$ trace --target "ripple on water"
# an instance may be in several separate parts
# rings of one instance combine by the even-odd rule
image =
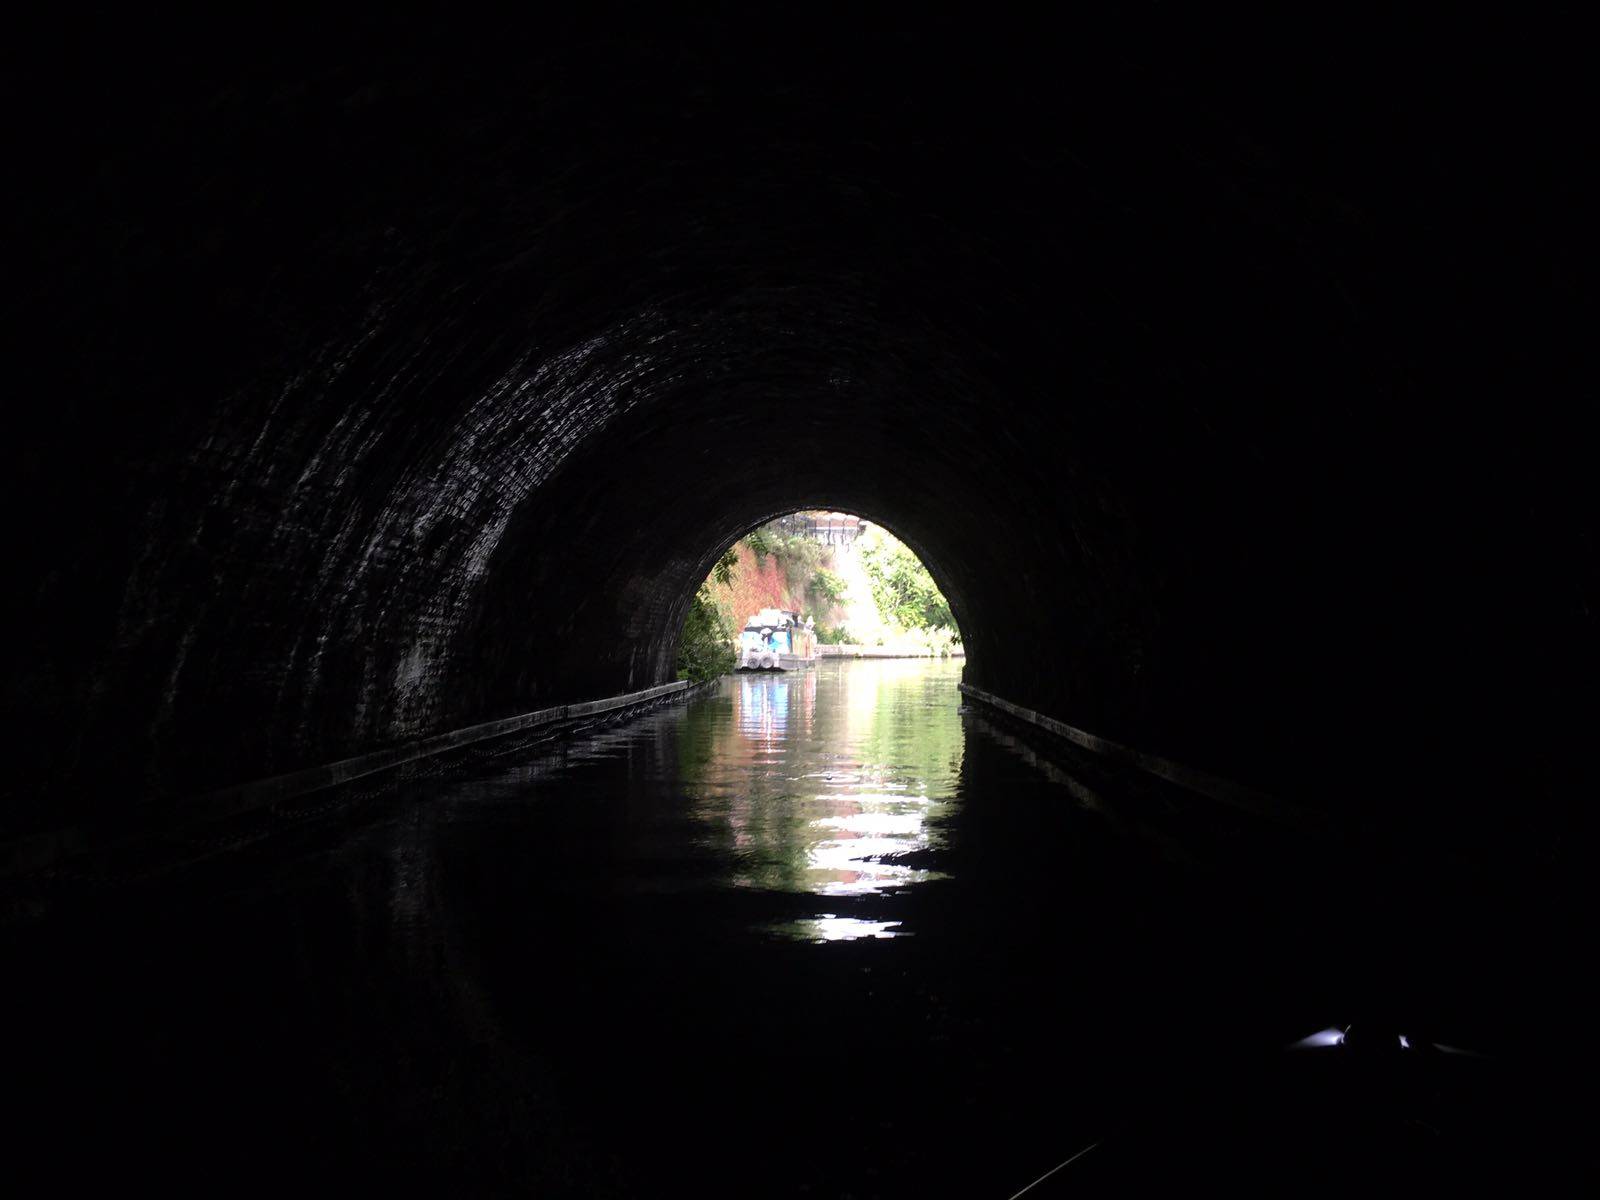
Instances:
[[[922,660],[836,662],[785,675],[731,678],[713,695],[684,712],[681,782],[703,845],[722,847],[723,885],[782,893],[891,899],[897,891],[945,877],[927,866],[942,845],[942,819],[953,807],[963,748],[958,695],[959,666]],[[816,942],[905,936],[897,919],[870,920],[828,914],[779,924],[785,934]]]

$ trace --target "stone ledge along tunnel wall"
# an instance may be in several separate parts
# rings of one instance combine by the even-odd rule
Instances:
[[[1102,737],[1367,820],[1446,811],[1536,827],[1575,783],[1592,673],[1593,556],[1578,447],[1559,415],[1564,274],[1552,265],[1558,226],[1512,180],[1555,186],[1559,121],[1502,138],[1508,104],[1560,113],[1561,70],[1513,99],[1407,60],[1366,58],[1366,86],[1349,86],[1337,46],[1241,75],[1175,32],[1096,56],[1058,30],[984,38],[959,22],[746,40],[730,21],[591,30],[575,17],[547,30],[280,29],[192,56],[132,28],[83,31],[74,54],[20,67],[18,258],[7,323],[29,346],[13,359],[4,473],[13,525],[5,837],[100,821],[136,830],[183,797],[534,709],[644,689],[672,679],[678,622],[717,552],[756,522],[802,506],[828,506],[885,521],[928,561],[967,635],[967,682]],[[1460,172],[1486,157],[1497,169],[1464,188]]]

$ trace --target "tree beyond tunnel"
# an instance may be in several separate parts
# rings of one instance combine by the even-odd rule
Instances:
[[[1347,47],[1301,48],[1274,66],[1229,63],[1177,30],[1096,55],[1060,30],[989,39],[958,23],[756,39],[709,19],[672,28],[493,30],[485,43],[338,32],[189,59],[119,29],[15,77],[34,99],[23,148],[24,259],[7,290],[30,347],[13,361],[5,477],[16,531],[6,721],[17,740],[0,834],[159,823],[185,797],[551,705],[638,691],[668,681],[688,601],[723,547],[763,520],[812,502],[881,517],[927,561],[963,625],[969,683],[1105,738],[1386,827],[1443,812],[1554,836],[1567,795],[1583,784],[1593,668],[1593,540],[1561,346],[1575,284],[1557,250],[1568,79],[1559,66],[1515,61],[1482,78],[1393,50],[1366,54],[1355,86]]]
[[[855,515],[826,510],[794,512],[751,531],[723,552],[694,595],[678,641],[677,672],[684,681],[705,682],[738,668],[759,667],[765,651],[782,654],[790,650],[802,661],[816,661],[818,644],[846,648],[820,654],[916,656],[949,654],[960,642],[959,623],[930,571],[914,551],[881,526]],[[800,628],[798,644],[770,638],[787,619]]]

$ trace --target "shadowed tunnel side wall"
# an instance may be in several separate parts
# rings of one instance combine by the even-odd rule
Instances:
[[[982,79],[949,69],[971,51],[957,29],[930,27],[886,76],[876,51],[907,44],[889,32],[817,73],[805,37],[781,61],[736,55],[709,29],[518,47],[515,62],[393,42],[129,75],[109,58],[48,86],[56,114],[82,120],[73,154],[40,123],[26,217],[31,287],[12,316],[38,334],[12,391],[29,399],[7,458],[22,568],[5,720],[23,738],[6,784],[5,834],[97,820],[139,825],[179,797],[538,707],[639,689],[671,678],[678,622],[716,553],[757,520],[824,504],[884,520],[928,559],[968,635],[968,681],[1101,735],[1302,799],[1369,812],[1493,810],[1513,788],[1520,811],[1545,812],[1571,783],[1592,658],[1593,558],[1574,447],[1540,407],[1559,383],[1548,323],[1503,312],[1502,295],[1542,285],[1539,234],[1495,195],[1451,193],[1455,127],[1427,105],[1402,113],[1346,95],[1264,105],[1181,71],[1164,51],[1052,70],[1011,46]]]

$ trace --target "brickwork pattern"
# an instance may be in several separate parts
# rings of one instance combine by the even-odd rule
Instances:
[[[965,630],[969,683],[1107,738],[1324,804],[1494,809],[1508,788],[1530,807],[1569,788],[1583,710],[1552,697],[1592,693],[1594,569],[1578,442],[1528,408],[1563,392],[1512,313],[1482,338],[1438,305],[1442,281],[1499,276],[1508,295],[1549,295],[1515,285],[1540,222],[1482,224],[1428,164],[1478,159],[1430,134],[1421,155],[1387,108],[1364,110],[1338,75],[1242,117],[1188,98],[1230,74],[1185,46],[1062,65],[1048,41],[1006,42],[1004,78],[981,82],[867,32],[825,73],[799,39],[749,71],[710,19],[664,29],[496,37],[455,74],[430,41],[325,38],[288,58],[254,42],[218,65],[82,48],[68,78],[39,91],[85,109],[75,152],[19,189],[29,232],[14,271],[30,353],[15,358],[4,480],[15,520],[13,641],[3,703],[14,741],[0,828],[18,834],[93,819],[139,824],[190,796],[544,707],[665,683],[687,603],[720,551],[756,523],[800,508],[857,512],[890,528],[926,560]],[[1487,748],[1471,732],[1487,712],[1511,726]],[[1468,415],[1499,394],[1518,398],[1491,422]],[[1349,754],[1352,714],[1360,714],[1367,755]],[[967,30],[938,44],[970,63]]]

